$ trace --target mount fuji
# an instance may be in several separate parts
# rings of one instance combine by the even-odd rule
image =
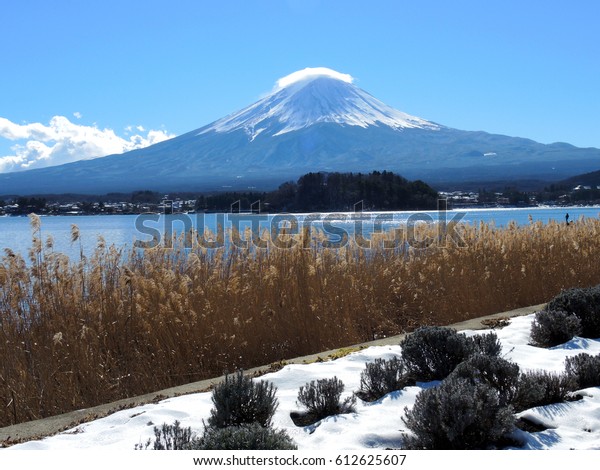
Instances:
[[[523,138],[454,129],[407,114],[387,105],[355,85],[351,76],[325,68],[308,68],[279,79],[271,92],[256,103],[196,130],[142,149],[47,168],[0,174],[0,195],[67,193],[99,194],[147,189],[159,191],[205,191],[258,189],[266,190],[311,171],[368,172],[375,170],[393,171],[407,178],[422,179],[431,184],[499,180],[534,179],[552,181],[600,169],[600,149],[578,148],[565,143],[543,144]]]

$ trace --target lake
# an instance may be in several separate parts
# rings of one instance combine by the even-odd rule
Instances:
[[[436,222],[440,216],[437,211],[411,211],[403,212],[337,213],[283,215],[219,214],[183,214],[171,216],[147,214],[142,215],[58,216],[41,217],[42,240],[52,235],[55,250],[76,257],[79,252],[79,242],[71,244],[71,227],[73,223],[79,227],[81,244],[86,254],[92,253],[100,234],[108,245],[113,244],[120,247],[131,247],[136,241],[149,243],[155,236],[161,236],[171,230],[179,233],[191,227],[216,231],[218,226],[244,228],[249,227],[269,229],[275,226],[290,226],[297,222],[298,227],[308,224],[321,228],[325,225],[329,234],[338,235],[344,232],[352,233],[356,229],[358,220],[366,235],[375,230],[381,231],[407,223]],[[566,213],[572,222],[581,217],[590,218],[600,218],[600,207],[538,207],[448,210],[445,215],[447,221],[454,220],[466,223],[492,222],[497,226],[504,226],[513,221],[520,225],[529,223],[529,218],[546,223],[552,220],[564,223]],[[0,252],[7,248],[25,256],[31,244],[32,234],[29,217],[0,217]]]

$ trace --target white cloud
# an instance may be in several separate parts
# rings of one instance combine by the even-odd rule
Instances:
[[[78,118],[76,119],[80,119],[82,118],[82,114],[79,112],[77,111],[73,113],[74,117]]]
[[[348,83],[352,83],[354,79],[351,75],[341,73],[325,67],[318,67],[314,68],[307,68],[292,73],[277,80],[276,88],[284,88],[294,83],[318,76],[325,76],[343,81]]]
[[[113,154],[117,154],[151,145],[168,139],[175,136],[163,130],[150,130],[146,132],[142,126],[135,127],[141,134],[130,135],[126,138],[120,137],[111,129],[100,129],[95,125],[89,126],[72,123],[66,116],[54,116],[47,125],[40,123],[16,124],[5,118],[0,117],[0,137],[17,142],[11,148],[13,155],[0,156],[0,173],[4,172],[52,166],[84,159],[89,159]],[[132,125],[127,128],[133,130]]]

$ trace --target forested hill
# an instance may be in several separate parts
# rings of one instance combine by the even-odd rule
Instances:
[[[277,212],[353,211],[356,204],[362,201],[363,210],[411,210],[436,209],[438,192],[422,181],[410,181],[389,171],[377,172],[367,174],[359,173],[307,173],[295,182],[284,183],[276,190],[264,193],[222,193],[202,196],[197,199],[197,211],[215,211],[228,210],[231,204],[239,199],[242,210],[249,210],[252,203],[260,199],[262,210]]]

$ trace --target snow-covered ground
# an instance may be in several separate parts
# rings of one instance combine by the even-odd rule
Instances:
[[[420,384],[388,395],[375,403],[364,403],[357,399],[357,413],[327,418],[316,425],[303,428],[295,426],[290,418],[290,411],[300,410],[296,402],[299,387],[311,380],[336,376],[346,385],[345,395],[359,389],[360,373],[367,362],[379,357],[390,357],[401,354],[399,346],[379,346],[360,350],[337,360],[308,364],[291,364],[276,372],[265,375],[261,379],[271,381],[278,389],[279,406],[274,419],[274,426],[287,431],[297,443],[299,450],[371,450],[401,447],[404,425],[401,419],[406,407],[411,407],[419,390],[435,384]],[[37,449],[63,450],[84,449],[129,450],[153,437],[153,426],[178,421],[200,432],[212,406],[210,392],[167,399],[161,402],[124,410],[45,439],[23,443],[0,452]],[[531,450],[543,449],[584,450],[600,449],[600,386],[582,390],[583,400],[535,408],[522,413],[546,425],[549,429],[536,433],[519,432],[519,437],[526,442],[524,449]],[[522,370],[533,369],[563,371],[565,358],[583,352],[595,355],[600,353],[600,341],[576,338],[566,344],[549,349],[536,348],[529,345],[529,333],[533,315],[513,318],[506,328],[495,330],[503,346],[502,356],[519,364]],[[466,331],[476,335],[490,330]]]

